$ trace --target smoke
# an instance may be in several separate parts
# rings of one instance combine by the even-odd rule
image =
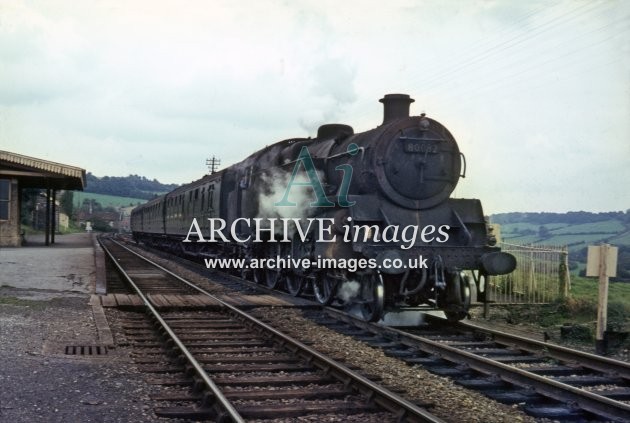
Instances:
[[[381,319],[382,323],[388,326],[405,327],[417,327],[424,324],[425,320],[425,312],[416,310],[401,310],[399,311],[392,311],[384,313],[382,320]]]
[[[310,108],[304,111],[298,120],[298,124],[309,134],[315,134],[319,125],[336,122],[343,113],[344,109],[356,101],[355,81],[357,74],[356,66],[346,57],[324,57],[312,67],[309,77],[310,89],[313,97]]]
[[[359,282],[355,281],[344,281],[338,289],[337,296],[345,302],[348,302],[358,296],[360,290],[360,286]]]
[[[293,206],[278,206],[277,203],[283,200],[290,182],[292,173],[278,169],[273,169],[262,175],[261,179],[262,189],[259,189],[258,200],[258,217],[269,219],[267,218],[292,219],[290,218],[304,219],[315,216],[318,207],[310,207],[311,203],[317,201],[313,188],[307,185],[296,185],[296,183],[309,183],[308,177],[304,171],[299,172],[294,179],[287,197],[288,201],[296,204]],[[296,230],[294,223],[290,221],[289,230],[289,237],[290,239]],[[275,225],[276,234],[280,235],[283,231],[283,225]],[[318,178],[323,183],[323,172],[317,171]]]

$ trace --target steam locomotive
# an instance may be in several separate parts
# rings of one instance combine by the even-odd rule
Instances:
[[[419,307],[443,310],[450,320],[460,320],[467,315],[473,291],[483,298],[485,276],[510,273],[516,266],[515,257],[501,251],[484,216],[480,200],[450,198],[461,176],[465,178],[466,162],[453,136],[443,125],[425,115],[409,116],[412,99],[406,94],[389,94],[380,99],[384,106],[384,122],[374,129],[355,134],[352,127],[344,124],[326,124],[319,127],[316,138],[295,138],[277,142],[251,155],[241,162],[181,187],[134,209],[130,218],[134,240],[185,255],[207,259],[226,258],[239,259],[241,275],[273,288],[283,288],[293,295],[312,294],[320,303],[354,307],[366,321],[378,321],[386,311]]]

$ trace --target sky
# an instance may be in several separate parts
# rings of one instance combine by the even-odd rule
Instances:
[[[225,168],[265,146],[286,138],[315,136],[319,124],[345,122],[361,133],[382,123],[382,105],[377,101],[386,93],[408,93],[413,99],[411,114],[425,113],[450,128],[467,160],[467,173],[455,189],[455,197],[481,199],[486,214],[509,212],[617,211],[630,209],[630,0],[514,0],[262,1],[124,1],[0,0],[0,149],[80,167],[98,176],[140,175],[166,183],[187,183],[207,174],[206,159],[215,155]]]

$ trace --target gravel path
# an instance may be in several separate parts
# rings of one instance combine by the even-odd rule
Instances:
[[[31,301],[18,299],[14,296],[7,296],[5,291],[0,297],[0,410],[0,422],[64,422],[144,422],[167,421],[155,418],[152,412],[147,388],[142,376],[126,358],[127,351],[119,348],[106,358],[72,358],[64,355],[64,345],[93,345],[97,342],[91,307],[87,306],[88,296],[59,298],[48,301]]]

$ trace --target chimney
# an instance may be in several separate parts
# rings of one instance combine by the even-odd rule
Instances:
[[[378,101],[384,104],[384,117],[383,124],[384,124],[393,120],[409,117],[410,104],[416,101],[406,94],[387,94]]]

